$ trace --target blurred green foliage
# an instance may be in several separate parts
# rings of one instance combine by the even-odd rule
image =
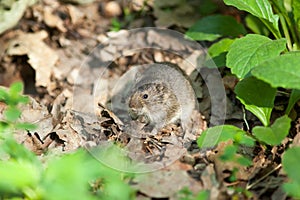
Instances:
[[[59,156],[49,156],[42,159],[27,149],[22,145],[17,143],[13,137],[13,132],[16,127],[21,129],[34,128],[34,126],[29,124],[19,123],[18,119],[21,113],[17,106],[21,103],[27,103],[28,99],[21,94],[24,86],[20,83],[16,83],[11,86],[9,90],[0,88],[0,101],[6,104],[6,109],[3,117],[0,122],[0,182],[0,199],[47,199],[52,200],[63,199],[67,200],[72,199],[133,199],[136,193],[127,183],[131,176],[130,174],[121,173],[102,164],[86,151],[82,149],[72,153]]]

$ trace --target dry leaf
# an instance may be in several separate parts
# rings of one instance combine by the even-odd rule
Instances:
[[[53,9],[51,7],[47,6],[45,7],[44,8],[44,22],[50,27],[54,27],[58,28],[61,32],[66,32],[67,30],[64,25],[64,23],[62,19],[58,16],[54,14],[53,13]]]
[[[27,55],[29,59],[28,62],[36,71],[36,86],[40,86],[47,87],[50,83],[50,79],[52,72],[54,66],[58,59],[58,56],[55,51],[48,47],[43,41],[48,35],[46,31],[42,31],[34,33],[24,33],[20,32],[20,33],[16,39],[12,39],[7,50],[8,55]]]
[[[193,188],[195,183],[189,176],[186,171],[177,170],[169,171],[161,170],[163,171],[158,171],[146,174],[141,175],[136,177],[134,181],[138,183],[132,187],[138,189],[141,193],[145,194],[150,197],[159,198],[165,198],[169,197],[176,196],[177,192],[185,187],[192,188]],[[200,185],[196,183],[198,191],[202,189]]]

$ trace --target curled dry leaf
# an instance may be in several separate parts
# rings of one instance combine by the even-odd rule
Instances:
[[[67,5],[67,6],[70,16],[72,23],[75,24],[79,23],[83,18],[84,17],[84,13],[81,11],[75,6],[71,5]]]
[[[61,32],[66,32],[67,30],[64,25],[64,23],[62,19],[58,16],[54,14],[53,13],[53,9],[50,8],[52,7],[46,6],[44,9],[44,14],[43,18],[45,23],[50,27],[54,27],[58,28]]]
[[[50,79],[52,72],[54,66],[58,59],[58,55],[49,47],[42,41],[49,36],[46,31],[41,31],[34,33],[26,33],[20,32],[16,38],[11,40],[8,47],[7,51],[8,55],[27,55],[29,59],[28,62],[34,69],[36,72],[36,86],[40,86],[47,87],[50,83]]]
[[[52,118],[47,109],[47,107],[41,104],[31,97],[29,97],[29,103],[25,105],[24,105],[20,108],[21,112],[22,110],[21,121],[30,123],[35,124],[37,125],[37,129],[35,130],[42,138],[44,137],[53,129]]]

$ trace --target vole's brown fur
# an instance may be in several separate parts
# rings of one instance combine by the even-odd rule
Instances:
[[[186,75],[177,65],[164,63],[156,63],[154,64],[149,64],[142,74],[136,77],[136,81],[134,85],[133,90],[129,98],[128,104],[129,108],[129,113],[132,119],[136,119],[148,126],[152,126],[154,131],[157,132],[166,125],[180,120],[183,126],[183,128],[189,119],[192,112],[195,107],[196,101],[194,91]]]

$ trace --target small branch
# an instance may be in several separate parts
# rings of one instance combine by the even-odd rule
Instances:
[[[260,178],[256,181],[250,185],[248,185],[246,186],[246,190],[250,190],[251,188],[259,183],[271,174],[276,171],[282,167],[282,164],[279,164],[279,165],[269,172]]]

